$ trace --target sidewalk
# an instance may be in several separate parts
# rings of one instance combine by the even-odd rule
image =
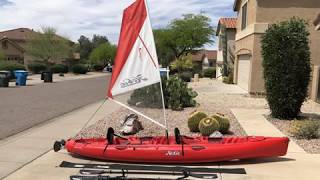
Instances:
[[[90,117],[97,109],[101,105],[102,101],[84,107],[74,111],[66,114],[60,117],[53,119],[49,122],[43,125],[33,128],[9,138],[4,140],[0,141],[0,179],[4,178],[11,173],[15,171],[45,154],[51,151],[53,144],[55,140],[66,139],[74,136],[84,125],[88,121]],[[107,113],[111,113],[119,107],[113,103],[107,101],[101,109],[97,113],[94,118],[91,122],[92,123],[105,117]],[[44,170],[41,174],[49,173],[51,172]],[[25,179],[34,179],[26,177]],[[42,177],[41,179],[46,179],[46,177]]]
[[[64,76],[59,76],[59,74],[53,74],[53,81],[54,83],[57,82],[72,80],[83,79],[94,78],[104,76],[108,73],[96,72],[88,72],[87,74],[81,75],[77,75],[70,73],[64,74]],[[36,74],[28,76],[27,83],[27,85],[34,85],[43,83],[43,80],[41,80],[41,75],[39,74]],[[11,82],[10,81],[9,86],[12,87],[16,86],[15,82]]]

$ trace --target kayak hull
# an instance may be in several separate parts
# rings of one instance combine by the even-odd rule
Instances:
[[[259,158],[283,156],[286,155],[289,141],[289,139],[285,137],[256,137],[252,136],[244,137],[228,137],[220,139],[211,139],[207,137],[187,137],[183,138],[183,144],[176,144],[174,137],[169,137],[168,141],[165,137],[158,136],[160,137],[146,137],[142,138],[136,137],[130,137],[126,140],[118,138],[114,139],[115,144],[108,144],[106,139],[101,138],[97,139],[82,139],[76,140],[70,139],[66,142],[65,147],[69,153],[77,154],[83,156],[97,159],[123,162],[146,163],[163,163],[168,164],[191,163],[205,163],[223,161],[227,161],[237,159],[244,159]]]

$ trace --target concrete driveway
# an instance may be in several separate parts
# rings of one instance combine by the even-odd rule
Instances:
[[[198,92],[204,93],[221,94],[247,94],[248,92],[236,85],[232,84],[226,84],[224,83],[220,80],[205,78],[201,78],[199,82],[192,82],[188,85]]]

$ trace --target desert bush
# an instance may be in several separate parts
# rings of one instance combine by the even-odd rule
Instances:
[[[207,117],[207,115],[205,113],[196,111],[197,112],[192,113],[188,119],[188,126],[191,132],[199,132],[199,124],[201,120]]]
[[[50,71],[53,73],[68,73],[68,66],[61,64],[56,64],[50,67]]]
[[[301,19],[293,18],[291,20],[271,25],[262,39],[262,50],[264,74],[266,94],[266,98],[270,107],[272,116],[281,119],[292,119],[297,117],[300,111],[300,109],[307,95],[308,85],[310,81],[311,66],[310,61],[310,51],[308,38],[309,34],[305,21]]]
[[[191,72],[186,71],[181,73],[180,72],[179,77],[185,82],[190,82],[192,77],[193,77],[193,73]]]
[[[176,59],[176,60],[172,62],[170,66],[172,71],[177,71],[179,73],[183,71],[191,70],[193,68],[192,55],[186,55],[188,56],[183,56],[178,59]]]
[[[218,121],[214,118],[210,117],[212,118],[205,118],[200,121],[199,126],[199,130],[201,134],[201,135],[206,136],[208,136],[212,134],[213,132],[218,131],[219,131],[219,125]]]
[[[197,62],[193,62],[193,65],[192,70],[193,74],[199,74],[199,76],[202,76],[203,66],[202,68],[202,63]]]
[[[223,83],[228,84],[233,84],[233,77],[234,73],[233,75],[233,69],[231,69],[228,75],[228,76],[223,77]]]
[[[95,64],[91,67],[95,70],[93,71],[102,71],[104,68],[104,66],[99,64]]]
[[[28,65],[28,68],[32,73],[37,74],[41,73],[43,71],[47,70],[47,65],[40,63],[32,63]]]
[[[71,69],[74,74],[85,74],[89,71],[88,70],[87,66],[81,64],[77,64],[75,65],[71,68]]]
[[[216,68],[206,68],[208,69],[204,69],[203,72],[203,76],[207,78],[215,78],[216,76]]]
[[[25,66],[21,64],[17,63],[1,62],[0,65],[0,70],[12,71],[19,70],[26,70]]]
[[[198,96],[198,94],[190,88],[188,88],[188,86],[186,82],[182,81],[179,77],[175,76],[171,76],[169,79],[162,82],[163,86],[165,101],[166,107],[167,107],[173,110],[183,110],[183,108],[188,107],[193,107],[197,104],[194,98]]]
[[[229,132],[230,124],[230,120],[226,117],[224,115],[218,114],[216,114],[212,116],[211,117],[217,120],[219,124],[219,131],[224,134],[228,133]]]
[[[315,120],[303,120],[305,121],[299,120],[295,120],[297,121],[293,121],[291,126],[290,129],[290,133],[295,137],[299,139],[310,139],[319,138],[320,136],[320,122]]]
[[[0,70],[10,71],[10,79],[14,79],[15,77],[14,71],[19,70],[26,70],[25,66],[21,64],[17,63],[5,62],[0,62]]]

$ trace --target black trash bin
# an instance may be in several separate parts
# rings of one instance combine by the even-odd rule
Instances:
[[[46,83],[52,83],[53,81],[53,73],[52,72],[46,71],[47,72],[42,72],[41,75],[41,80],[42,80]]]
[[[0,71],[0,87],[9,87],[10,75],[10,71]]]

